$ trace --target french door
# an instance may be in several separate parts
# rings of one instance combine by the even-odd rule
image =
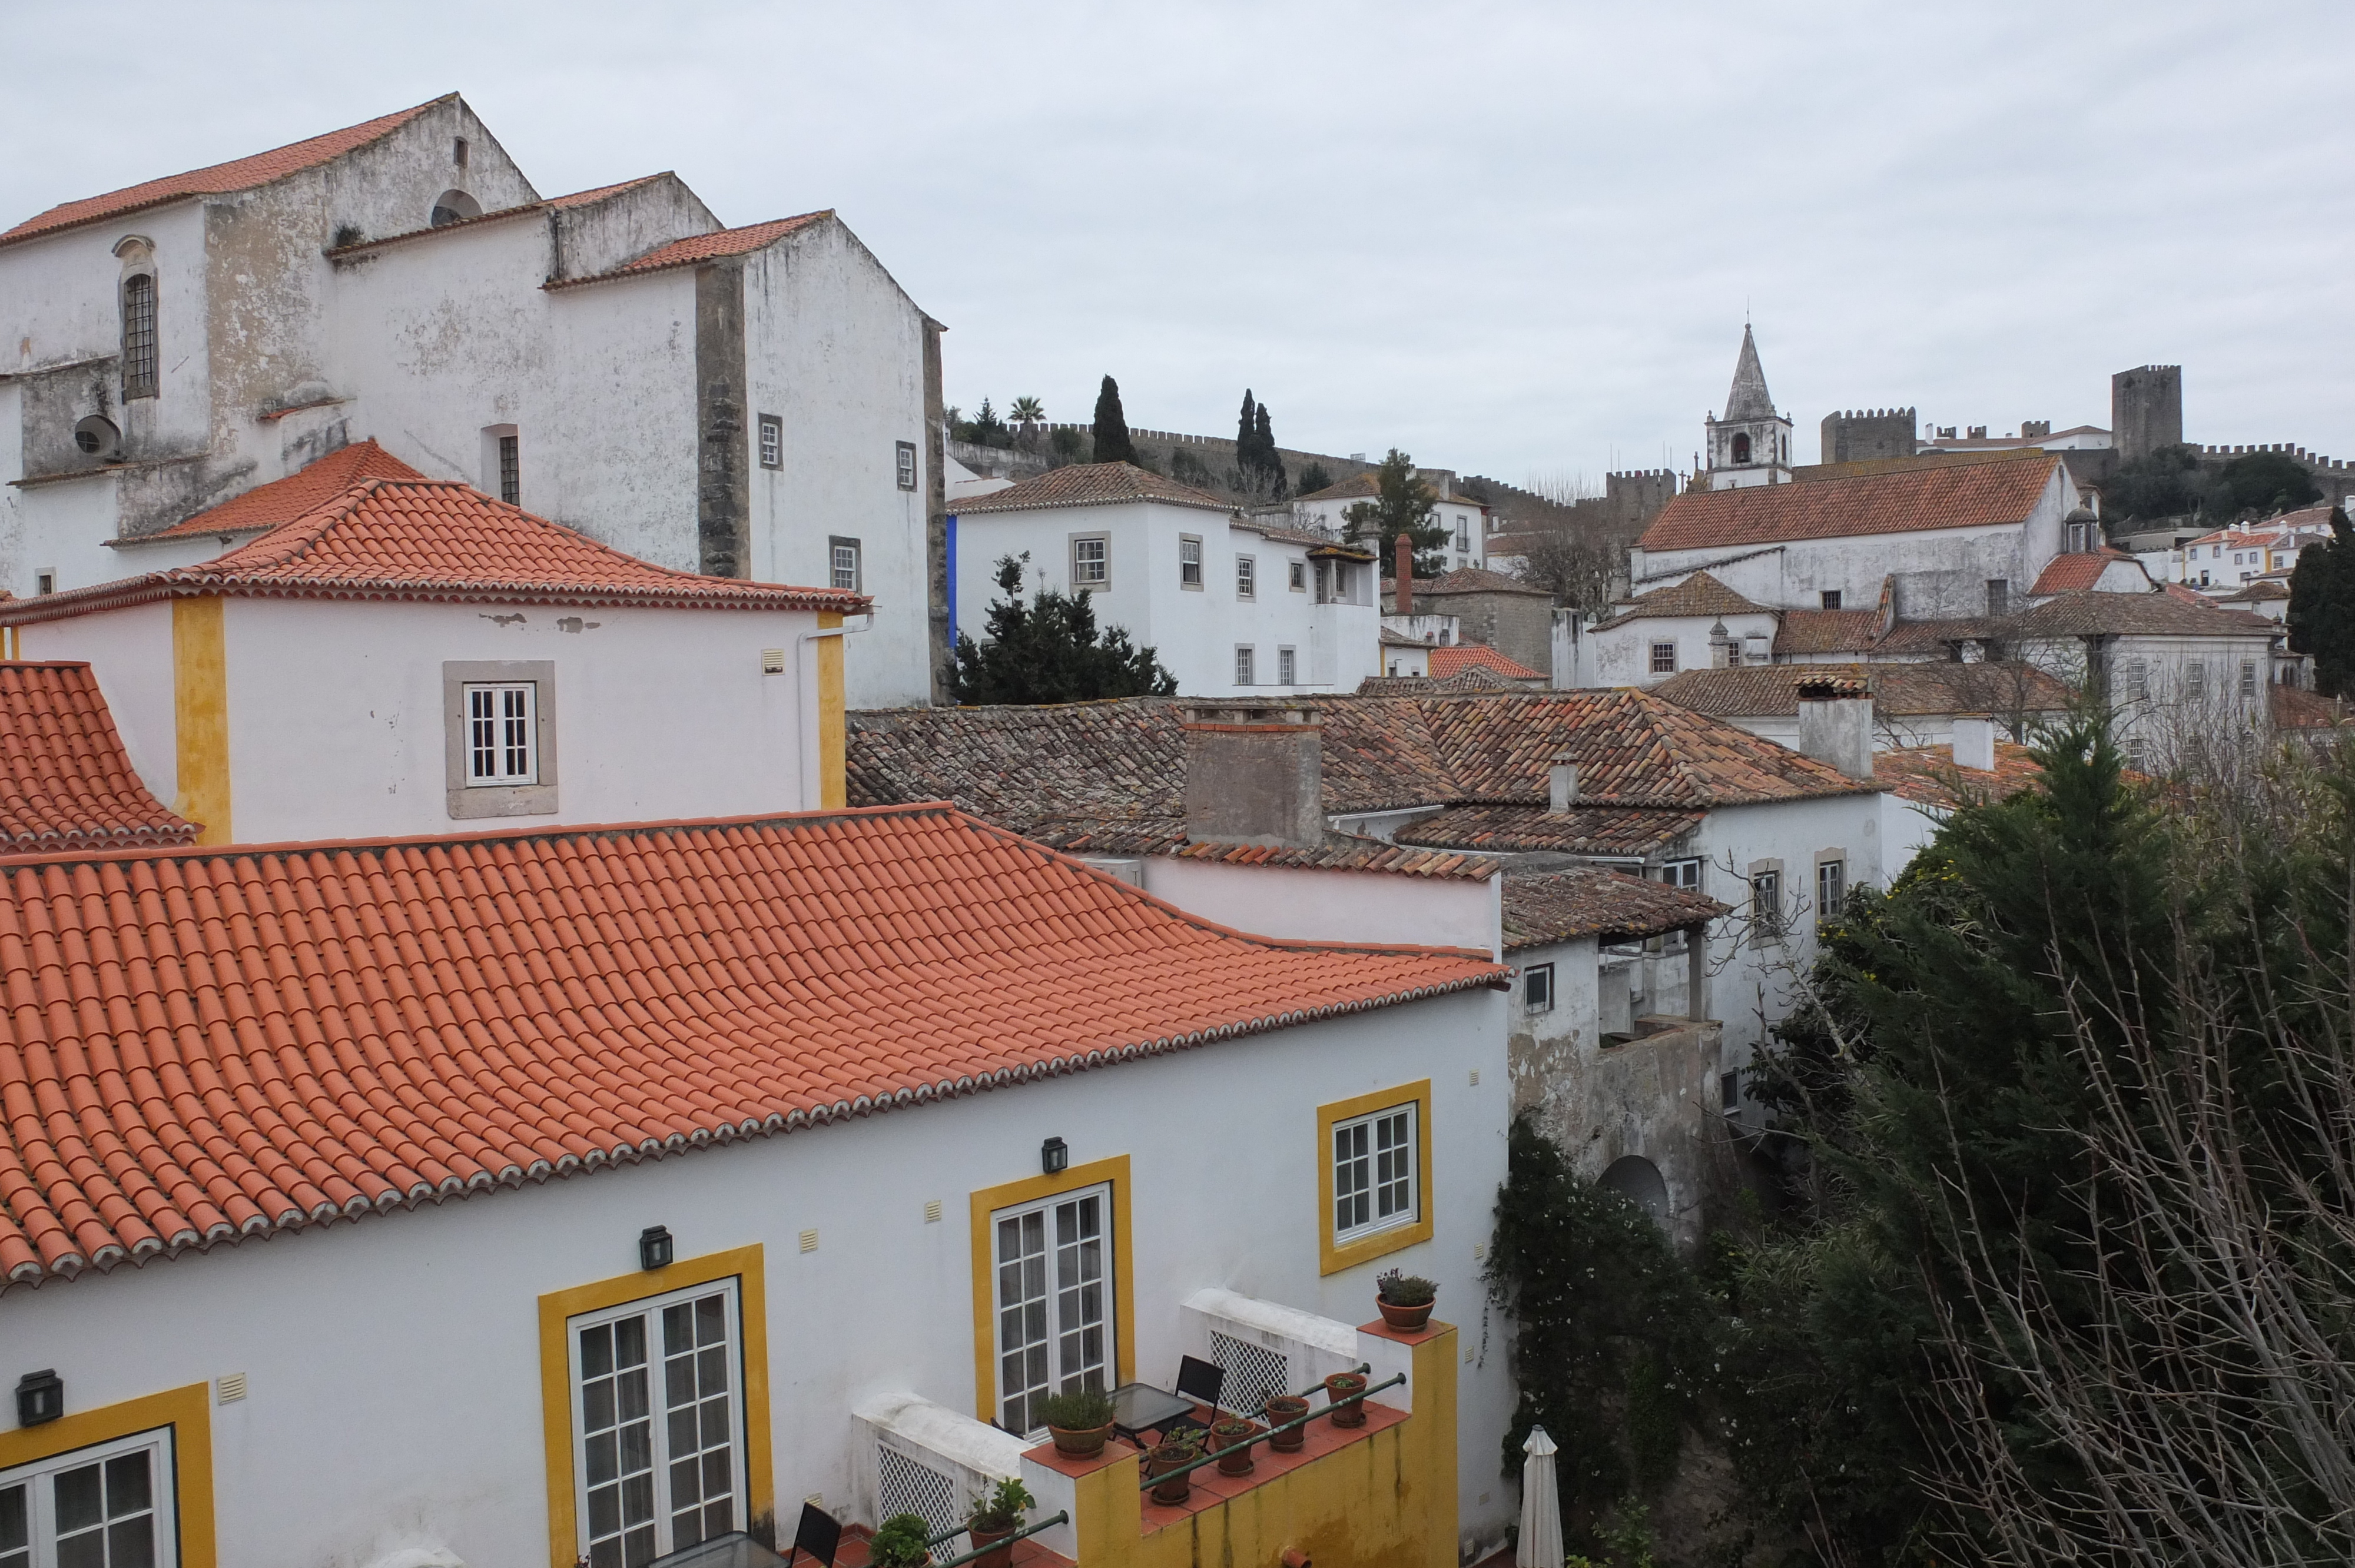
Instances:
[[[1041,1402],[1051,1393],[1113,1388],[1115,1377],[1111,1188],[1106,1183],[992,1213],[1000,1426],[1024,1436],[1044,1430]]]
[[[593,1568],[637,1568],[656,1557],[745,1527],[740,1325],[735,1284],[704,1285],[570,1319],[579,1534],[584,1559]]]

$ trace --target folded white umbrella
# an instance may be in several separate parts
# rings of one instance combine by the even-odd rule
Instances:
[[[1517,1568],[1563,1568],[1565,1559],[1555,1467],[1557,1446],[1541,1427],[1534,1427],[1524,1445],[1525,1459],[1522,1478],[1522,1499],[1518,1542],[1516,1555]]]

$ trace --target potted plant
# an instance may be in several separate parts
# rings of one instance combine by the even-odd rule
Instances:
[[[1436,1283],[1422,1277],[1405,1275],[1394,1268],[1377,1276],[1378,1307],[1388,1327],[1403,1331],[1420,1330],[1427,1325],[1435,1299]]]
[[[1024,1511],[1037,1503],[1018,1478],[1000,1478],[986,1498],[976,1499],[966,1526],[973,1551],[981,1552],[1011,1536],[1024,1526]],[[974,1568],[1010,1568],[1012,1551],[1010,1543],[976,1559]]]
[[[1330,1406],[1330,1421],[1335,1427],[1355,1427],[1364,1425],[1366,1419],[1362,1400],[1351,1397],[1362,1393],[1367,1386],[1366,1376],[1354,1372],[1340,1372],[1327,1375],[1324,1381]]]
[[[1262,1430],[1255,1423],[1239,1416],[1228,1416],[1216,1421],[1209,1429],[1209,1449],[1218,1455],[1218,1469],[1222,1475],[1238,1476],[1251,1473],[1253,1468],[1252,1451],[1254,1441]]]
[[[1049,1394],[1041,1403],[1041,1412],[1059,1454],[1076,1458],[1092,1458],[1100,1457],[1112,1432],[1114,1410],[1112,1395],[1097,1388]]]
[[[1168,1507],[1183,1504],[1190,1495],[1190,1472],[1175,1474],[1203,1457],[1199,1439],[1188,1431],[1164,1439],[1146,1455],[1147,1478],[1161,1478],[1151,1492],[1156,1501]]]
[[[932,1530],[922,1516],[903,1512],[888,1518],[876,1531],[868,1544],[868,1559],[871,1568],[924,1568],[930,1561],[929,1544]]]
[[[1295,1426],[1288,1431],[1275,1431],[1308,1414],[1312,1406],[1306,1397],[1280,1393],[1266,1400],[1263,1414],[1273,1433],[1267,1440],[1272,1452],[1301,1452],[1305,1443],[1305,1427]]]

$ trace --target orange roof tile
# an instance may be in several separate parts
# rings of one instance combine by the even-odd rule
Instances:
[[[1951,714],[2056,712],[2069,706],[2073,694],[2063,683],[2027,662],[1927,661],[1838,663],[1806,662],[1684,671],[1650,689],[1655,697],[1719,719],[1796,716],[1799,709],[1798,683],[1807,680],[1831,678],[1856,682],[1870,691],[1878,715],[1895,717]]]
[[[1781,621],[1774,641],[1773,652],[1779,656],[1805,653],[1848,652],[1870,650],[1882,634],[1881,611],[1870,609],[1847,610],[1796,609],[1781,611]]]
[[[1509,576],[1481,567],[1465,567],[1453,569],[1435,578],[1416,581],[1413,593],[1418,599],[1427,597],[1480,593],[1501,593],[1551,598],[1550,590]]]
[[[1124,461],[1066,465],[1018,482],[1010,487],[955,503],[951,509],[961,515],[1012,511],[1150,501],[1234,514],[1232,504],[1207,493]]]
[[[192,842],[198,829],[157,800],[133,769],[90,665],[85,662],[0,662],[0,853],[30,853],[123,845],[174,844]]]
[[[1775,613],[1740,594],[1706,571],[1696,571],[1680,582],[1636,597],[1594,630],[1607,630],[1642,618],[1721,618],[1732,615]]]
[[[42,621],[162,599],[203,596],[367,599],[694,609],[814,609],[859,614],[869,607],[866,597],[839,590],[757,583],[675,571],[638,559],[455,482],[367,478],[313,510],[208,561],[49,596],[0,603],[0,625]]]
[[[609,271],[580,278],[551,281],[541,287],[557,290],[692,266],[721,258],[746,254],[836,215],[831,208],[777,220],[681,238]]]
[[[1480,953],[1272,941],[1196,920],[1106,875],[939,805],[760,820],[566,829],[383,842],[154,851],[0,866],[0,1278],[29,1281],[869,1114],[1494,983],[1508,973]]]
[[[1597,867],[1582,866],[1550,874],[1507,877],[1502,890],[1502,930],[1506,950],[1516,951],[1578,938],[1593,937],[1607,942],[1654,936],[1729,914],[1731,907],[1695,891]]]
[[[0,246],[193,196],[246,191],[327,163],[392,132],[423,112],[457,98],[452,94],[410,109],[258,154],[57,206],[0,234]]]
[[[295,473],[256,488],[156,533],[105,543],[129,546],[153,540],[176,539],[264,530],[291,522],[339,497],[360,479],[374,478],[421,481],[427,477],[387,452],[372,438],[332,452]]]
[[[1429,654],[1430,673],[1433,678],[1443,679],[1472,667],[1487,668],[1513,680],[1541,680],[1546,678],[1542,673],[1528,668],[1494,647],[1476,642],[1462,642],[1455,645],[1433,648]]]
[[[1996,768],[1992,772],[1955,766],[1951,745],[1892,750],[1875,754],[1875,777],[1908,801],[1949,809],[1978,801],[2007,799],[2041,779],[2041,770],[2026,746],[1999,739],[1996,744]]]
[[[2134,556],[2106,546],[2099,552],[2058,555],[2045,566],[2030,592],[2033,597],[2094,588],[2108,567],[2120,562],[2134,563]]]
[[[1645,531],[1637,545],[1647,552],[1736,546],[1939,529],[2016,524],[2030,516],[2061,460],[2041,456],[2032,461],[2010,461],[1713,491],[1689,490],[1671,499]]]
[[[325,253],[332,258],[341,258],[432,236],[445,235],[535,213],[586,206],[664,177],[665,174],[656,174],[562,196],[486,211],[476,216],[332,247]]]

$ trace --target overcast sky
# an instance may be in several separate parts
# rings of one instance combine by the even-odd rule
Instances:
[[[2107,423],[2109,373],[2149,362],[2184,365],[2187,436],[2213,443],[2289,441],[2354,459],[2355,5],[2347,0],[2017,4],[1081,5],[480,4],[48,5],[0,0],[0,208],[11,222],[54,203],[255,152],[459,90],[545,195],[674,168],[731,225],[831,206],[943,323],[949,401],[1039,395],[1054,418],[1087,419],[1102,374],[1118,376],[1132,425],[1231,435],[1246,385],[1270,404],[1284,445],[1346,453],[1401,445],[1424,462],[1511,480],[1690,462],[1703,414],[1722,406],[1746,311],[1804,460],[1831,408],[1910,403],[1940,424]]]

